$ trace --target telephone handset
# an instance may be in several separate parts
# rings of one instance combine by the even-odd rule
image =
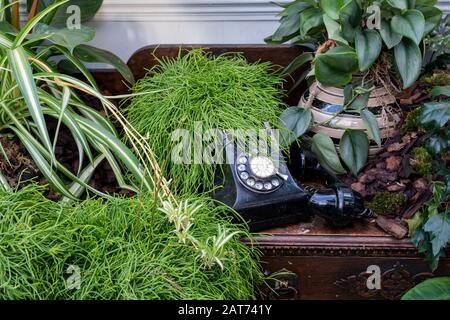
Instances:
[[[364,208],[362,199],[350,189],[320,167],[314,155],[295,148],[291,152],[291,159],[289,166],[280,152],[266,152],[262,154],[255,150],[250,149],[231,138],[227,133],[223,132],[222,135],[227,163],[224,169],[224,176],[216,182],[221,187],[213,194],[216,199],[234,208],[248,223],[252,232],[310,220],[312,216],[316,214],[321,216],[336,226],[343,226],[358,218],[370,218],[374,215],[371,210]],[[307,187],[298,182],[306,173],[311,173],[321,177],[326,183],[326,187],[318,190]],[[269,137],[272,135],[272,129],[268,128]],[[291,174],[291,167],[295,177]]]

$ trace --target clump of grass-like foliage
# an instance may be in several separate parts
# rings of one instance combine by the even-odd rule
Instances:
[[[240,236],[250,236],[226,217],[228,209],[217,205],[207,198],[197,198],[198,206],[188,228],[190,236],[201,246],[201,255],[193,247],[184,243],[172,226],[174,216],[167,215],[167,210],[158,210],[159,205],[153,194],[149,194],[127,199],[122,198],[87,200],[81,203],[55,203],[42,196],[42,187],[31,185],[14,193],[0,192],[0,299],[244,299],[255,298],[255,286],[262,281],[263,276],[257,261],[258,254],[239,240]],[[79,267],[81,284],[78,290],[67,288],[67,282],[70,276],[67,271],[71,265]],[[220,262],[212,265],[210,258]]]
[[[172,133],[179,129],[188,130],[193,140],[195,126],[201,123],[203,132],[212,129],[259,130],[263,128],[266,121],[275,127],[283,108],[282,100],[283,94],[281,88],[282,78],[275,74],[273,65],[266,63],[249,64],[241,54],[224,54],[215,58],[201,49],[193,49],[184,56],[180,54],[177,59],[166,59],[158,60],[159,65],[150,70],[148,74],[135,85],[134,92],[150,92],[135,97],[125,111],[130,122],[137,131],[148,138],[149,145],[158,156],[163,175],[171,181],[171,189],[176,193],[184,194],[213,189],[216,166],[194,163],[194,146],[190,144],[191,164],[173,164],[170,159],[173,148],[179,141],[172,142]]]

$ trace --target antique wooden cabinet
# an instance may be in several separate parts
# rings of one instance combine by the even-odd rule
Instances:
[[[267,275],[271,276],[270,284],[274,291],[266,292],[267,299],[399,299],[404,292],[428,277],[443,275],[450,275],[450,258],[442,259],[438,270],[432,274],[424,258],[417,251],[409,239],[397,240],[378,229],[374,223],[358,223],[343,229],[333,229],[318,217],[311,222],[293,225],[283,228],[270,230],[263,234],[256,236],[256,243],[247,243],[255,246],[263,252],[263,267]],[[270,61],[284,67],[306,48],[288,46],[244,45],[202,45],[215,54],[227,52],[242,52],[250,62],[260,61]],[[155,57],[177,57],[180,49],[180,45],[164,45],[142,48],[131,57],[128,64],[137,79],[141,78],[156,62]],[[117,72],[95,72],[100,85],[111,94],[122,94],[128,91]],[[285,100],[291,105],[297,105],[301,95],[306,88],[306,84],[302,84]],[[371,275],[380,275],[379,288],[369,289],[366,283]],[[286,81],[286,89],[290,89],[295,82],[295,78],[301,75],[304,70],[299,70],[291,79]],[[186,44],[185,48],[193,47]]]

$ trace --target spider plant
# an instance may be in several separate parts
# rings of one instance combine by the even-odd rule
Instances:
[[[79,95],[80,91],[100,100],[105,110],[124,126],[126,134],[132,138],[135,151],[141,146],[140,154],[149,155],[149,151],[142,152],[143,142],[127,125],[124,119],[107,97],[102,95],[92,76],[83,64],[73,53],[76,45],[72,40],[82,42],[86,33],[86,29],[74,30],[50,28],[39,29],[40,23],[45,17],[60,6],[66,4],[68,0],[58,1],[42,10],[29,20],[21,29],[16,31],[7,21],[7,11],[18,3],[7,4],[6,0],[0,0],[0,135],[13,134],[21,141],[39,169],[55,190],[68,199],[78,199],[86,189],[98,195],[107,196],[99,191],[91,187],[88,183],[94,171],[103,160],[107,160],[113,169],[120,187],[136,191],[142,188],[152,189],[152,178],[145,173],[142,156],[136,156],[134,152],[123,144],[112,122],[83,102]],[[67,126],[76,142],[79,156],[79,166],[77,172],[72,172],[63,166],[55,156],[55,146],[61,125]],[[59,73],[49,59],[55,55],[59,55],[70,61],[85,78],[86,82],[65,74]],[[52,137],[47,128],[46,118],[55,118],[58,122],[56,133]],[[6,180],[2,179],[0,174],[0,183],[7,189]],[[65,45],[64,41],[73,46]]]

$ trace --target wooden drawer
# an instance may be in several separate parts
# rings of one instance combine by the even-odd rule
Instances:
[[[399,299],[406,291],[425,279],[434,276],[450,275],[450,259],[441,259],[439,268],[433,274],[424,259],[408,239],[398,240],[386,235],[373,224],[357,224],[350,228],[335,230],[329,228],[324,222],[317,218],[312,224],[300,224],[282,229],[272,230],[270,235],[257,237],[257,247],[264,252],[263,267],[266,273],[277,279],[269,281],[270,286],[275,290],[277,294],[266,292],[268,299],[336,300],[349,299]],[[377,272],[380,277],[379,288],[369,289],[367,285],[370,276],[371,284]]]

